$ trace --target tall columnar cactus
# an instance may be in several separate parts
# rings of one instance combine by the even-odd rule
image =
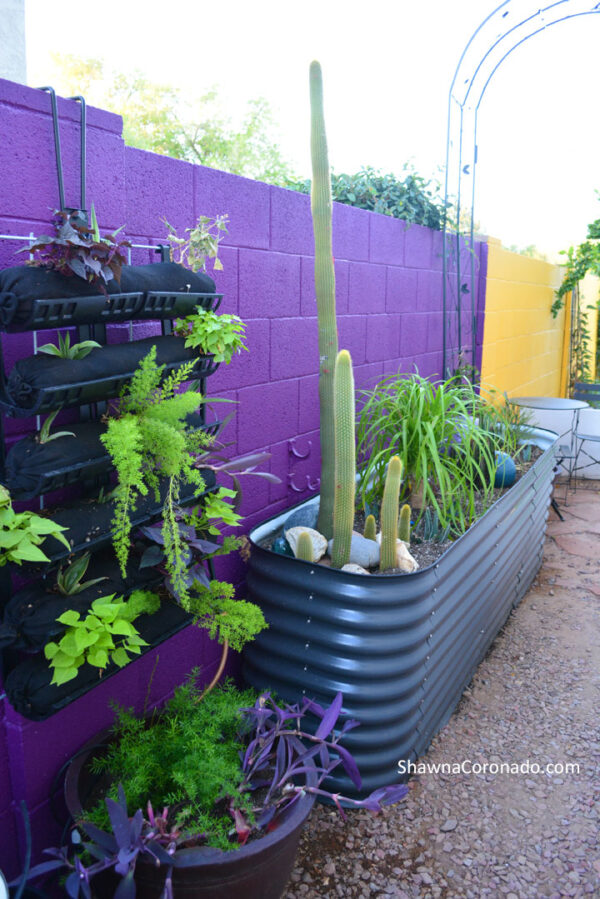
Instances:
[[[351,541],[353,528],[356,479],[355,458],[354,382],[351,357],[347,350],[341,350],[337,356],[334,373],[335,463],[332,566],[339,569],[349,561]]]
[[[310,67],[311,139],[312,177],[311,200],[315,250],[315,285],[318,319],[320,428],[321,466],[320,493],[320,507],[317,528],[328,540],[333,534],[334,479],[334,412],[333,387],[334,367],[338,350],[335,301],[335,279],[332,246],[332,208],[331,185],[324,117],[322,74],[320,64],[314,60]]]
[[[298,537],[295,554],[296,558],[310,562],[314,562],[313,543],[310,534],[306,531],[302,531]]]
[[[381,536],[380,569],[387,570],[397,567],[397,544],[399,505],[399,494],[403,469],[402,462],[398,456],[392,456],[388,466],[381,508]]]
[[[400,539],[406,543],[410,543],[410,531],[411,509],[409,504],[405,504],[401,507],[400,514],[400,522],[398,535]]]
[[[364,531],[364,535],[365,539],[376,540],[376,521],[375,517],[370,513],[366,518],[365,522]]]

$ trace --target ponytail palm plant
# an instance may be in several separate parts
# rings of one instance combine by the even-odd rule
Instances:
[[[486,507],[492,501],[496,451],[502,449],[502,436],[480,427],[478,420],[486,405],[471,385],[454,378],[435,383],[414,374],[409,376],[391,376],[380,381],[373,390],[363,392],[365,400],[357,427],[358,455],[365,461],[358,493],[364,505],[379,505],[383,492],[387,465],[396,454],[403,464],[404,478],[400,501],[409,502],[419,518],[427,507],[436,512],[442,527],[449,527],[451,536],[460,536],[481,512],[476,506],[476,499]]]

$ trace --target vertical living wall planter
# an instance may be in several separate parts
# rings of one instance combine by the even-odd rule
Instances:
[[[414,760],[424,753],[435,734],[448,719],[477,666],[510,613],[526,593],[540,567],[554,472],[556,434],[535,430],[532,441],[544,451],[529,471],[432,565],[411,574],[369,577],[340,571],[276,554],[260,545],[279,530],[290,511],[254,529],[250,535],[252,550],[247,581],[249,598],[262,608],[269,625],[244,652],[244,677],[253,687],[270,688],[287,701],[297,701],[304,694],[326,703],[342,690],[345,716],[356,719],[363,725],[347,735],[346,746],[356,759],[363,779],[361,795],[399,779],[398,760]],[[352,796],[358,794],[348,778],[333,776],[326,786]]]
[[[137,540],[124,578],[111,551],[114,503],[98,499],[101,490],[110,490],[113,463],[100,438],[107,428],[103,417],[107,402],[118,397],[132,379],[141,360],[155,347],[157,365],[163,366],[163,377],[191,362],[190,377],[199,379],[200,391],[204,393],[205,379],[218,368],[213,359],[185,346],[185,339],[172,334],[172,318],[188,315],[199,308],[216,311],[221,299],[211,278],[174,263],[157,263],[144,266],[123,266],[120,285],[110,281],[108,294],[101,294],[84,280],[37,267],[14,267],[0,272],[0,330],[11,334],[66,327],[75,328],[77,341],[91,339],[100,344],[83,358],[74,359],[38,354],[19,360],[7,373],[0,344],[0,477],[14,501],[38,499],[55,490],[76,489],[76,498],[51,511],[52,520],[64,527],[69,548],[50,536],[42,546],[48,562],[22,565],[18,571],[33,581],[20,589],[3,568],[4,585],[0,593],[0,651],[5,692],[13,708],[27,718],[40,721],[57,712],[99,683],[98,669],[86,663],[74,679],[60,685],[51,684],[52,673],[43,646],[66,629],[56,618],[69,608],[84,615],[99,596],[121,595],[126,599],[135,589],[156,589],[163,577],[157,570],[140,567],[144,541]],[[37,434],[21,438],[6,452],[4,437],[5,417],[29,417],[68,408],[78,409],[78,421],[69,425],[69,434],[43,443]],[[144,653],[190,624],[191,616],[173,602],[163,601],[153,615],[141,615],[137,627],[146,644],[139,652]],[[103,579],[100,584],[71,596],[61,596],[54,589],[57,567],[84,552],[91,552],[90,573]],[[162,333],[152,337],[111,345],[107,325],[136,320],[159,320]],[[141,497],[131,517],[132,527],[149,524],[161,517],[166,488],[164,480],[159,486],[159,496]],[[201,498],[195,484],[181,485],[180,504],[189,505]],[[187,417],[188,428],[211,432],[202,410]],[[204,479],[206,491],[214,488],[214,473],[208,471]],[[104,673],[104,679],[120,670],[113,660]]]

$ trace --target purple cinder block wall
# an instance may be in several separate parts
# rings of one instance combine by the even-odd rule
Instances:
[[[222,311],[237,313],[247,322],[248,350],[216,373],[208,382],[209,394],[235,401],[237,412],[224,437],[240,452],[266,449],[272,454],[268,468],[282,479],[278,486],[248,477],[244,491],[245,529],[317,491],[319,469],[316,305],[313,282],[313,245],[309,198],[300,194],[123,146],[121,118],[102,110],[88,109],[88,206],[93,200],[102,230],[123,226],[132,243],[157,243],[166,238],[162,217],[181,230],[194,224],[200,214],[229,214],[230,226],[221,255],[225,270],[215,275],[218,290],[224,293]],[[333,221],[340,345],[349,349],[354,360],[357,391],[369,387],[385,374],[418,370],[424,377],[440,373],[442,364],[442,245],[440,233],[335,203]],[[161,702],[196,664],[208,678],[216,667],[220,650],[195,629],[190,627],[45,722],[33,723],[17,715],[4,698],[0,706],[0,865],[11,877],[19,871],[23,856],[18,804],[24,798],[31,813],[35,856],[60,837],[49,812],[49,795],[53,779],[62,764],[91,736],[111,720],[108,702],[113,699],[143,708],[154,664],[149,703]],[[0,170],[4,174],[0,206],[0,234],[21,235],[45,233],[58,199],[49,97],[44,93],[0,80]],[[71,101],[58,100],[67,205],[79,204],[79,106]],[[32,335],[2,335],[7,370],[17,359],[32,354]],[[486,247],[478,244],[477,316],[479,324],[479,356],[484,305]],[[245,570],[239,558],[222,562],[219,575],[240,584]],[[18,264],[17,243],[0,238],[0,267]],[[8,421],[8,438],[13,440],[35,427],[33,419]],[[157,258],[148,251],[135,250],[132,261],[142,264]],[[127,340],[127,329],[113,328],[110,340]],[[154,333],[150,324],[135,326],[135,337]]]

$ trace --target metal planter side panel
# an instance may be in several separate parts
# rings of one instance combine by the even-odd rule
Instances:
[[[360,796],[398,779],[398,760],[413,760],[425,751],[432,738],[449,717],[478,664],[512,610],[526,592],[540,565],[553,476],[554,439],[546,436],[543,455],[528,473],[433,565],[414,574],[383,577],[353,575],[278,555],[258,545],[258,541],[279,525],[284,515],[251,532],[252,552],[247,581],[249,598],[261,607],[270,626],[244,651],[244,676],[248,683],[260,689],[271,688],[284,700],[297,702],[305,695],[327,704],[339,690],[344,694],[344,715],[360,720],[362,726],[348,733],[345,744],[355,756],[364,782]],[[347,777],[340,775],[328,780],[328,787],[351,796],[359,795]]]

